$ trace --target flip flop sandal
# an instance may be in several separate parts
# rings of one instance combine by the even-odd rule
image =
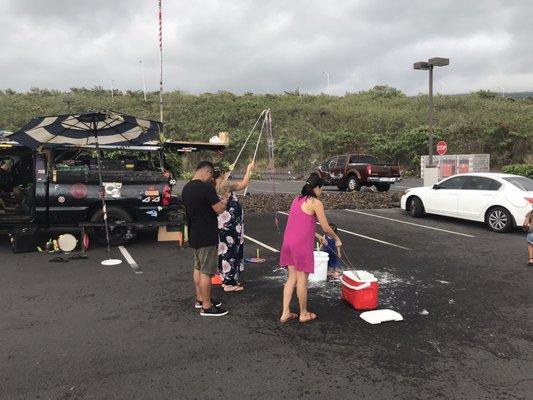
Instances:
[[[526,265],[530,266],[533,266],[533,258],[531,258],[528,260],[528,264]]]
[[[226,285],[223,288],[223,290],[226,292],[239,292],[244,291],[244,287],[237,285],[234,286]]]
[[[280,322],[282,323],[286,323],[292,320],[295,320],[299,318],[299,316],[298,315],[294,313],[290,313],[289,317],[282,319],[280,317]]]
[[[316,319],[317,318],[316,314],[312,313],[310,313],[310,317],[307,319],[302,320],[301,316],[300,315],[299,322],[302,323],[307,323],[312,321]]]
[[[62,263],[69,262],[68,260],[62,257],[61,257],[57,256],[59,257],[55,257],[49,260],[49,262],[60,262]]]

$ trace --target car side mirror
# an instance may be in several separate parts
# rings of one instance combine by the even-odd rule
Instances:
[[[433,187],[433,189],[437,190],[442,188],[441,187],[439,184],[434,184]]]

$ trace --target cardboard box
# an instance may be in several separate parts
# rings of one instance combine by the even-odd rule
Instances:
[[[160,226],[158,229],[158,236],[157,241],[174,241],[179,242],[180,246],[183,247],[183,236],[182,227],[178,226]]]

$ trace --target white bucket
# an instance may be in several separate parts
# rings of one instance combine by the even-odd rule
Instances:
[[[326,281],[327,279],[328,266],[329,256],[327,252],[319,251],[314,251],[314,274],[309,274],[308,278],[309,282],[319,282]]]

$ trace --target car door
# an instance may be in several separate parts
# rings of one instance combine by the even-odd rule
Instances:
[[[323,164],[322,174],[323,172],[323,177],[324,181],[328,184],[332,184],[332,174],[333,176],[332,170],[336,167],[337,157],[333,157],[326,161],[327,162]]]
[[[502,184],[495,180],[490,178],[479,176],[465,176],[465,181],[462,190],[460,190],[458,200],[458,216],[462,218],[473,220],[482,221],[484,220],[484,215],[488,205],[497,194],[502,185]]]
[[[428,213],[432,213],[449,216],[457,216],[458,197],[464,183],[464,176],[455,176],[440,182],[428,191],[425,195],[423,201],[425,209]]]
[[[347,157],[345,156],[341,156],[337,157],[336,162],[333,168],[331,168],[331,182],[335,185],[341,185],[346,166],[346,161]]]

